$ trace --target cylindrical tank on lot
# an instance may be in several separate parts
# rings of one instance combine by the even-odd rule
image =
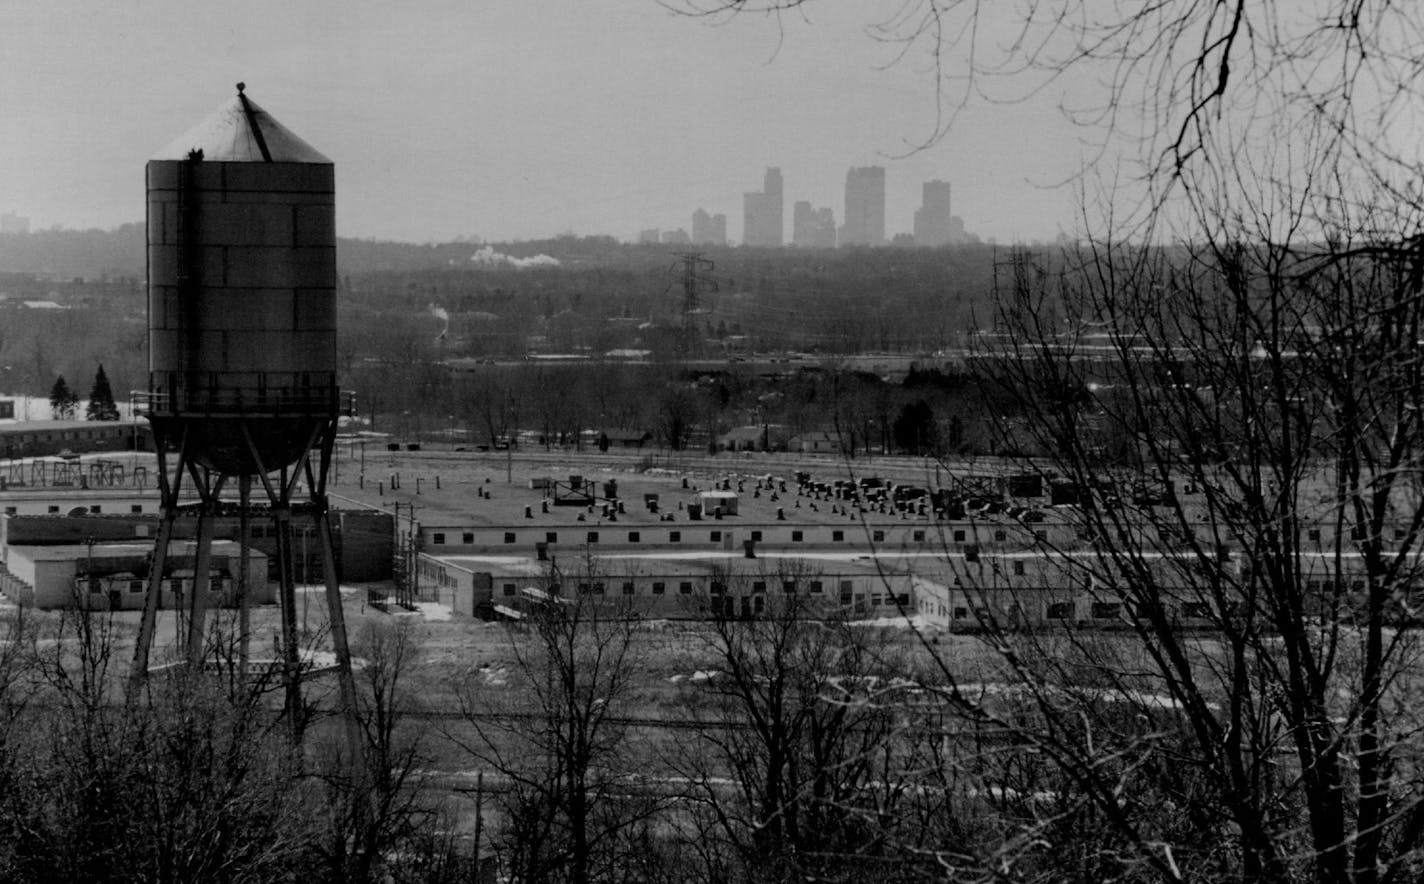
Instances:
[[[182,438],[196,461],[231,474],[249,475],[292,464],[312,442],[315,431],[337,414],[335,288],[334,170],[333,163],[244,96],[241,83],[236,97],[155,155],[146,166],[150,365],[148,414],[156,433],[176,445]]]

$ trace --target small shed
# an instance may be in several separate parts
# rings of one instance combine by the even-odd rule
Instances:
[[[738,515],[738,494],[732,491],[710,490],[699,493],[698,499],[704,515],[709,515],[716,512],[719,507],[723,515]]]

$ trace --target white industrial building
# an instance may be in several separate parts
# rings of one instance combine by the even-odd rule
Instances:
[[[4,574],[0,574],[0,588],[9,599],[22,606],[50,609],[72,607],[112,610],[142,609],[153,542],[113,543],[11,546],[5,550]],[[186,605],[194,586],[195,543],[185,541],[172,543],[161,588],[160,607]],[[209,604],[230,605],[237,599],[241,571],[239,545],[231,541],[214,541],[210,569]],[[267,557],[260,550],[247,549],[246,595],[253,604],[272,604],[276,598],[268,578]]]

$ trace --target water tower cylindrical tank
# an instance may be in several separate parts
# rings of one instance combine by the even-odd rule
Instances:
[[[244,96],[240,84],[238,96],[154,156],[146,165],[150,367],[148,415],[156,434],[175,446],[181,438],[196,461],[231,474],[246,475],[290,465],[311,445],[316,431],[336,418],[339,397],[336,382],[336,263],[333,163]]]

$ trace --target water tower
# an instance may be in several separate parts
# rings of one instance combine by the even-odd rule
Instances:
[[[194,584],[187,602],[187,658],[194,667],[203,662],[211,548],[216,516],[237,512],[243,551],[240,568],[245,568],[249,517],[270,517],[276,540],[283,622],[284,669],[293,713],[300,703],[292,533],[293,517],[312,518],[321,549],[328,607],[345,700],[352,700],[349,656],[337,582],[326,485],[342,398],[336,382],[336,264],[333,163],[251,101],[240,83],[236,97],[157,153],[146,165],[149,347],[149,381],[142,411],[150,422],[158,455],[162,514],[135,658],[135,676],[146,674],[181,486],[191,480],[199,496]],[[243,667],[247,664],[247,599],[238,586]],[[265,503],[254,506],[249,496],[254,478],[265,493]],[[237,503],[222,495],[236,483]]]

